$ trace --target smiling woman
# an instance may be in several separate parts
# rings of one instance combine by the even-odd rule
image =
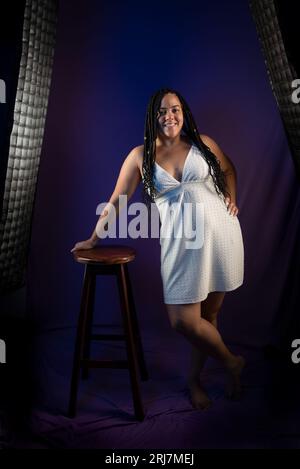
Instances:
[[[180,180],[182,176],[184,164],[191,149],[191,146],[188,141],[184,141],[183,139],[180,145],[173,144],[176,138],[180,133],[183,126],[183,113],[180,102],[176,95],[168,93],[164,96],[161,102],[161,106],[157,114],[158,124],[158,129],[160,133],[160,139],[156,147],[156,163],[158,164],[171,174],[176,179]]]
[[[231,161],[211,138],[199,134],[196,124],[189,107],[183,97],[177,91],[162,88],[151,97],[146,114],[144,144],[133,149],[124,161],[113,193],[109,201],[119,211],[119,197],[126,194],[129,199],[142,179],[146,201],[156,203],[161,223],[160,243],[161,249],[161,275],[163,284],[164,300],[172,327],[186,338],[192,344],[192,360],[188,379],[193,407],[200,409],[210,406],[210,401],[203,389],[199,379],[207,354],[221,361],[228,373],[229,381],[228,395],[237,399],[240,393],[240,374],[244,366],[244,358],[231,354],[217,330],[216,316],[221,307],[226,292],[236,289],[243,283],[244,265],[244,252],[242,234],[237,214],[236,199],[236,171]],[[90,239],[77,243],[71,251],[94,248],[98,240],[97,236],[108,222],[109,215],[105,208]],[[194,236],[199,242],[193,243],[194,239],[189,238],[189,244],[183,231],[169,230],[170,226],[181,227],[186,220],[184,207],[187,203],[194,208],[189,212],[188,223],[195,228]],[[171,232],[170,236],[162,235]]]

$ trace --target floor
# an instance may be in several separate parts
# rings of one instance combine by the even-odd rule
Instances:
[[[30,386],[25,395],[30,395],[30,412],[28,407],[23,420],[27,426],[7,431],[6,437],[2,437],[2,445],[14,448],[114,448],[118,449],[149,448],[166,449],[187,448],[191,449],[210,448],[300,448],[300,434],[299,371],[292,367],[288,367],[280,357],[271,357],[262,350],[231,345],[232,350],[243,354],[248,362],[242,376],[243,396],[239,402],[228,401],[224,394],[225,373],[216,361],[209,360],[203,374],[203,381],[214,405],[207,411],[194,410],[191,405],[186,384],[186,371],[189,358],[189,349],[183,340],[172,331],[163,337],[153,338],[153,334],[142,337],[150,379],[140,384],[146,412],[145,420],[139,423],[134,419],[129,379],[127,370],[92,370],[89,379],[80,383],[77,418],[71,419],[66,416],[75,330],[67,329],[40,332],[35,338],[33,367],[34,371]],[[123,343],[106,343],[93,346],[92,354],[104,357],[126,357]]]

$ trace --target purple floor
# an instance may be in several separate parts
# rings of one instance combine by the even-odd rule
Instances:
[[[225,399],[223,387],[225,376],[218,363],[212,360],[207,363],[204,374],[204,382],[209,395],[213,401],[212,407],[206,411],[194,410],[189,401],[185,378],[189,355],[188,345],[173,331],[158,340],[143,335],[145,354],[150,376],[149,381],[140,383],[147,418],[141,423],[134,420],[128,370],[92,370],[88,381],[81,382],[78,403],[78,411],[76,419],[69,419],[64,415],[67,408],[74,336],[74,332],[66,329],[40,334],[36,343],[36,369],[34,393],[35,399],[34,408],[29,419],[29,432],[25,435],[19,435],[12,444],[16,448],[147,448],[168,449],[175,448],[300,448],[300,436],[299,423],[300,411],[298,399],[299,387],[283,369],[278,360],[266,358],[263,351],[231,346],[232,350],[243,353],[248,363],[243,373],[243,397],[238,403]],[[107,343],[94,345],[93,353],[104,358],[125,356],[124,343]]]

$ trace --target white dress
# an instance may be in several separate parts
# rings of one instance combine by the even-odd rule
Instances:
[[[161,274],[163,283],[164,303],[169,304],[182,304],[199,302],[205,299],[210,291],[231,291],[242,285],[244,272],[244,250],[242,234],[238,218],[229,214],[224,201],[224,196],[217,193],[206,161],[196,146],[192,145],[185,161],[181,183],[155,162],[154,175],[154,185],[158,192],[155,201],[160,215]]]

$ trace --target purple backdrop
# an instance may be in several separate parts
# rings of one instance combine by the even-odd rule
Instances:
[[[97,219],[95,212],[98,203],[107,201],[113,189],[122,161],[133,147],[142,143],[145,110],[150,94],[159,87],[166,85],[175,87],[186,97],[195,115],[200,132],[211,135],[232,159],[237,169],[239,216],[245,243],[245,279],[244,286],[226,296],[223,311],[227,339],[261,345],[268,340],[268,332],[277,307],[284,275],[282,254],[288,253],[288,248],[280,238],[290,187],[294,180],[293,168],[279,114],[268,81],[253,22],[246,2],[233,2],[230,9],[221,1],[209,5],[205,2],[187,1],[184,15],[179,7],[154,2],[141,8],[139,2],[78,2],[61,2],[59,24],[52,85],[35,208],[30,257],[30,273],[31,307],[44,325],[73,325],[78,311],[83,268],[75,263],[69,250],[77,240],[86,239],[91,233]],[[129,240],[125,242],[138,248],[137,260],[130,266],[139,314],[143,323],[155,328],[156,334],[166,322],[159,269],[159,244],[157,240]],[[110,317],[116,306],[109,291],[98,287]],[[133,200],[141,200],[139,190]]]
[[[179,90],[186,98],[195,116],[200,132],[213,137],[234,162],[238,175],[238,206],[245,247],[245,279],[242,287],[226,295],[221,315],[221,328],[228,343],[246,346],[262,346],[274,339],[274,322],[278,315],[291,253],[296,211],[299,198],[292,161],[278,110],[268,80],[263,58],[247,1],[211,2],[185,0],[183,9],[182,2],[165,3],[156,0],[143,5],[139,1],[87,2],[77,0],[61,2],[52,84],[36,199],[30,256],[29,282],[30,310],[45,333],[39,343],[39,364],[45,375],[40,401],[60,410],[66,404],[75,328],[79,307],[83,268],[74,262],[70,250],[76,241],[85,239],[91,234],[97,219],[95,212],[98,203],[107,201],[113,189],[122,161],[133,147],[142,143],[145,111],[149,96],[160,86],[170,86]],[[165,361],[165,369],[185,369],[188,349],[170,328],[163,303],[159,264],[159,242],[155,240],[128,240],[124,242],[137,248],[137,258],[130,267],[140,324],[147,352],[151,353],[152,347],[161,347],[158,367]],[[101,308],[107,322],[119,323],[116,288],[111,279],[102,279],[97,286],[96,317]],[[59,371],[60,387],[59,396],[45,390],[51,380],[50,364]],[[71,331],[72,338],[68,352],[63,352],[64,331]],[[173,344],[173,363],[168,363],[170,351],[161,345],[163,340]],[[139,189],[132,200],[142,200]]]

